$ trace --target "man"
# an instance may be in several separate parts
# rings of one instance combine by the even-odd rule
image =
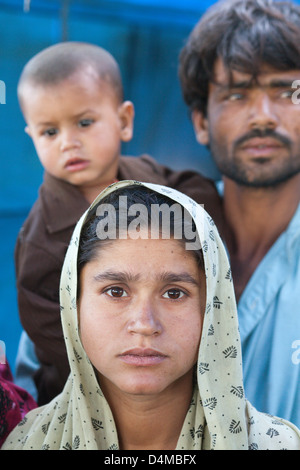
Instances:
[[[258,409],[287,419],[300,426],[300,309],[299,305],[300,277],[300,106],[292,96],[298,91],[293,88],[300,78],[300,7],[294,4],[269,0],[229,0],[215,4],[201,19],[192,32],[181,54],[180,61],[180,75],[184,98],[190,108],[196,136],[199,143],[209,146],[213,157],[223,177],[224,186],[223,201],[224,219],[227,227],[225,238],[231,260],[232,272],[238,303],[241,336],[242,340],[246,396]]]

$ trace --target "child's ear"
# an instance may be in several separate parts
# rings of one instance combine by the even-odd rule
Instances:
[[[194,110],[192,113],[192,120],[196,138],[199,143],[206,146],[209,144],[208,119],[207,121],[207,119],[202,112],[198,111],[199,110]]]
[[[119,115],[121,123],[121,140],[125,142],[129,141],[132,139],[133,133],[134,113],[135,115],[134,107],[133,103],[130,101],[125,101],[120,105],[119,110]]]
[[[27,133],[31,138],[31,132],[29,127],[27,125],[24,130],[26,134]]]

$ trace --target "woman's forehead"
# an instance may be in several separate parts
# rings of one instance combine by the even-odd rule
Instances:
[[[144,259],[153,260],[160,257],[162,266],[164,262],[173,262],[175,263],[178,257],[186,259],[193,259],[193,251],[186,249],[182,239],[176,239],[170,236],[163,238],[160,236],[159,238],[151,237],[151,232],[147,230],[142,230],[140,233],[141,236],[137,236],[136,232],[125,231],[124,233],[121,233],[122,238],[110,239],[99,244],[96,248],[97,254],[97,258],[104,260],[105,257],[108,263],[112,257],[116,257],[120,263],[123,259],[137,262]]]
[[[94,270],[100,273],[105,271],[110,272],[130,272],[132,276],[143,277],[143,276],[150,277],[154,271],[159,276],[166,272],[171,272],[178,273],[188,271],[194,271],[198,270],[198,266],[195,255],[192,251],[186,250],[182,240],[176,240],[173,238],[166,239],[138,238],[131,238],[128,236],[124,239],[109,240],[109,243],[103,243],[99,244],[91,261]]]

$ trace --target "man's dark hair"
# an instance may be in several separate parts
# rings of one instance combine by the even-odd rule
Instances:
[[[218,2],[204,14],[191,33],[180,55],[179,74],[184,98],[191,111],[199,110],[206,116],[208,93],[208,83],[214,79],[213,75],[215,62],[219,57],[222,61],[229,73],[233,70],[249,74],[254,78],[258,76],[262,65],[267,65],[282,71],[300,69],[300,6],[292,3],[270,0],[226,0]]]

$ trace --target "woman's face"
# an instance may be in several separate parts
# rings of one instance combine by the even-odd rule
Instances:
[[[113,387],[124,393],[132,395],[154,395],[176,386],[182,386],[183,380],[191,386],[191,379],[198,352],[202,327],[203,314],[205,307],[205,274],[199,269],[193,254],[185,249],[183,244],[175,240],[129,239],[116,240],[100,250],[96,258],[85,265],[81,272],[80,283],[79,313],[81,338],[84,349],[97,371],[102,387],[109,391]]]

